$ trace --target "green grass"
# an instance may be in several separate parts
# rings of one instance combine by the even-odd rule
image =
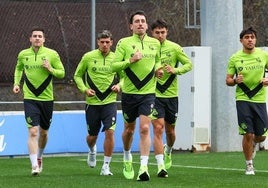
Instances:
[[[256,170],[256,176],[248,176],[244,175],[244,170],[245,164],[242,152],[229,152],[207,153],[173,153],[173,166],[168,170],[169,174],[169,178],[158,178],[156,175],[157,170],[156,161],[152,153],[149,160],[149,171],[151,178],[149,182],[140,182],[136,181],[136,177],[139,167],[139,154],[134,154],[133,158],[135,174],[135,180],[125,180],[122,174],[122,154],[114,154],[111,165],[111,170],[114,176],[99,176],[103,158],[102,154],[98,154],[97,159],[98,160],[96,168],[89,168],[86,163],[87,154],[82,154],[78,156],[44,156],[44,169],[39,177],[32,177],[30,174],[30,162],[28,157],[0,158],[0,187],[8,187],[12,188],[21,187],[25,188],[30,187],[59,188],[63,187],[68,188],[90,187],[95,188],[128,188],[132,187],[137,188],[159,188],[190,187],[239,187],[243,188],[248,187],[268,187],[268,164],[267,162],[268,156],[266,151],[258,151],[254,162]]]

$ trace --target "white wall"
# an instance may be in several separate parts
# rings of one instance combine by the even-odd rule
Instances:
[[[178,76],[179,94],[179,108],[178,119],[176,125],[176,140],[174,145],[174,149],[179,150],[192,150],[194,146],[197,150],[207,150],[210,145],[211,119],[211,47],[184,47],[185,52],[191,60],[193,64],[193,70],[183,75]]]

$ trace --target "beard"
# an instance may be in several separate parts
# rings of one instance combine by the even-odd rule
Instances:
[[[255,48],[253,47],[246,47],[246,50],[251,51]]]

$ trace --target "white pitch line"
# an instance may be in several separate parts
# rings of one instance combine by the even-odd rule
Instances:
[[[231,168],[226,168],[214,167],[198,166],[181,165],[172,164],[172,169],[173,167],[184,168],[201,169],[217,170],[228,171],[245,171],[245,169]],[[257,170],[255,169],[256,172],[259,172],[268,173],[268,170]],[[124,161],[120,160],[121,161],[116,160],[112,160],[112,164],[113,162],[117,163],[121,163]],[[153,165],[157,166],[157,164],[155,163],[149,163],[149,165]],[[86,161],[86,159],[78,159],[81,161]],[[139,162],[133,162],[133,164],[139,164]],[[102,161],[101,159],[100,161]]]
[[[191,166],[177,165],[173,165],[172,163],[172,168],[173,166],[176,167],[188,168],[203,169],[217,170],[230,171],[245,171],[245,169],[229,168],[225,168],[213,167],[209,167],[195,166]],[[256,169],[253,171],[260,172],[268,173],[268,170],[259,170]]]

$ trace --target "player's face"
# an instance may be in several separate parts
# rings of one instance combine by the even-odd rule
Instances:
[[[114,42],[110,39],[112,38],[102,38],[98,40],[97,43],[100,51],[104,54],[110,53],[109,52],[111,47],[113,43]]]
[[[131,25],[130,23],[130,29],[134,32],[132,33],[137,34],[141,36],[145,34],[148,28],[148,27],[145,16],[143,15],[136,15],[133,17],[133,21]]]
[[[33,31],[31,37],[30,36],[30,41],[33,47],[39,47],[43,46],[44,42],[45,42],[44,33],[41,31]]]
[[[251,34],[245,34],[241,40],[240,38],[240,42],[242,43],[244,49],[250,51],[254,49],[256,42],[256,37],[253,33]]]
[[[152,34],[152,36],[160,41],[161,43],[165,40],[166,40],[167,35],[168,31],[166,28],[162,28],[156,27],[158,28],[153,29]]]

